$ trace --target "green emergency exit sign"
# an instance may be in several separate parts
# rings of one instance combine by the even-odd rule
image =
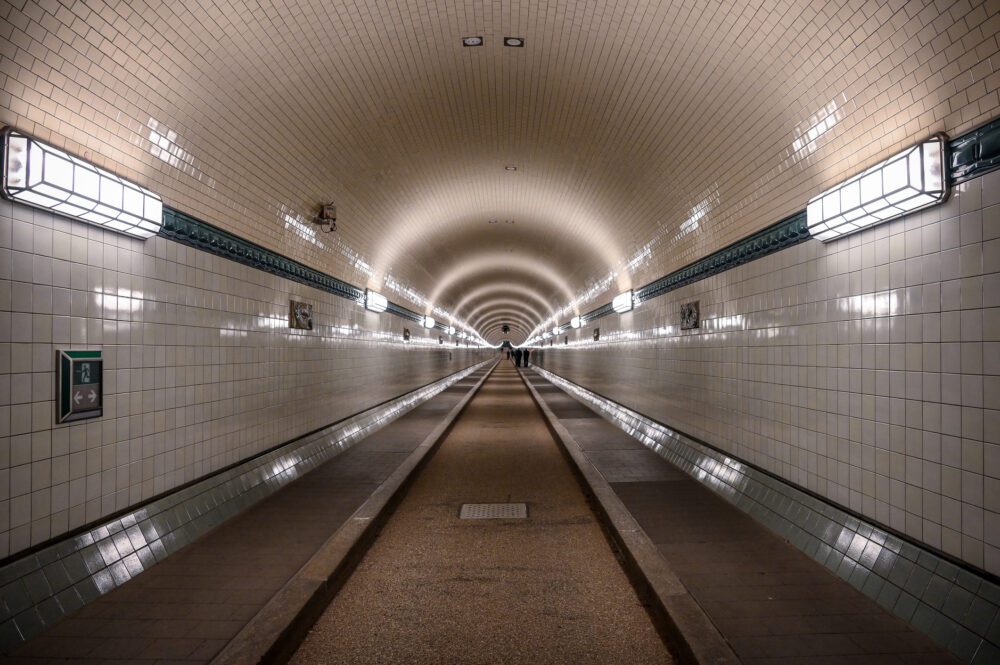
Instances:
[[[57,355],[58,378],[57,415],[57,423],[63,423],[98,417],[103,414],[103,363],[101,351],[74,351],[58,350]]]

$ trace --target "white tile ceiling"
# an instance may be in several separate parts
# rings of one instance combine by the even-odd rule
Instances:
[[[169,204],[362,286],[370,286],[417,309],[386,284],[386,276],[462,318],[471,317],[497,340],[502,322],[514,326],[513,341],[597,283],[582,312],[798,210],[820,189],[935,131],[960,133],[994,117],[998,111],[1000,1],[715,2],[704,0],[537,1],[305,0],[282,2],[28,2],[0,2],[0,121],[50,140],[160,192]],[[326,199],[338,204],[339,232],[317,235],[308,220]],[[464,35],[483,35],[484,47],[462,48]],[[525,37],[525,48],[503,48],[506,35]]]

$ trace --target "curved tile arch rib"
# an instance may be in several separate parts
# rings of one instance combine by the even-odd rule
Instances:
[[[484,330],[484,337],[494,333],[500,332],[502,335],[502,326],[503,324],[498,322],[490,325],[489,328]],[[509,324],[511,331],[516,331],[522,334],[526,333],[527,331],[522,325],[514,322]]]
[[[525,274],[537,277],[541,282],[550,284],[568,299],[572,299],[573,291],[568,281],[553,268],[543,260],[530,258],[526,256],[514,256],[506,252],[491,252],[471,256],[456,264],[442,277],[429,297],[429,301],[434,303],[445,302],[443,297],[455,285],[475,275],[491,271],[498,272],[512,271],[516,274]]]
[[[532,324],[531,320],[516,312],[512,311],[503,311],[492,314],[480,321],[476,329],[478,330],[483,329],[487,326],[494,323],[512,323],[517,322],[525,327],[526,331],[531,329]]]
[[[496,311],[507,311],[514,310],[530,316],[536,323],[542,321],[544,317],[536,310],[532,307],[518,300],[510,298],[500,298],[488,300],[482,303],[469,313],[466,319],[472,327],[476,327],[476,321]]]
[[[495,315],[484,316],[481,322],[477,325],[475,329],[480,332],[490,325],[497,323],[503,324],[505,323],[513,325],[515,322],[524,327],[526,332],[530,331],[532,327],[532,321],[521,316],[513,312],[500,312]]]
[[[488,220],[497,220],[496,231],[512,230],[513,239],[504,234],[504,240],[524,249],[559,241],[565,254],[587,265],[617,266],[626,255],[614,230],[613,207],[602,201],[582,196],[574,190],[572,179],[562,178],[531,178],[522,172],[513,178],[488,160],[473,158],[461,172],[453,172],[443,177],[438,189],[433,193],[421,191],[417,197],[410,197],[405,209],[389,217],[382,234],[383,241],[375,258],[375,266],[396,266],[405,256],[422,263],[420,254],[443,249],[466,251],[484,243],[483,228]],[[552,173],[564,173],[572,165],[562,156],[541,153],[535,156],[535,169],[543,169]],[[517,223],[510,228],[504,225],[505,220],[513,220]],[[492,237],[486,243],[494,247],[498,238]]]
[[[548,317],[554,316],[556,312],[551,303],[535,290],[522,284],[505,282],[488,284],[469,291],[455,306],[453,310],[456,317],[461,316],[462,309],[467,305],[473,305],[486,296],[500,293],[508,295],[519,295],[531,300],[539,305],[547,312]]]
[[[494,329],[495,328],[499,329],[504,324],[510,325],[512,331],[518,331],[523,335],[522,339],[527,339],[527,334],[530,329],[524,322],[510,319],[506,317],[497,317],[484,324],[481,334],[485,339],[486,335],[485,331]]]
[[[521,338],[513,338],[503,333],[499,326],[494,326],[484,337],[491,344],[496,345],[501,343],[504,341],[509,341],[513,344],[522,344],[524,339],[526,338],[526,331],[518,327],[512,327],[512,332],[516,331]]]

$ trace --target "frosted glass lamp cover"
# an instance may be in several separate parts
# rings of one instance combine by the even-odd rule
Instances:
[[[144,239],[155,235],[162,226],[162,201],[159,196],[140,186],[34,138],[8,127],[3,130],[3,181],[2,194],[6,198],[131,236]]]

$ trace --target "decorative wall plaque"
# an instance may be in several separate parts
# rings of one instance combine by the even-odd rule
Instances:
[[[289,318],[289,327],[293,329],[313,330],[313,308],[312,304],[295,301],[290,301]]]
[[[700,328],[700,310],[699,306],[700,300],[688,303],[681,304],[681,330]]]

